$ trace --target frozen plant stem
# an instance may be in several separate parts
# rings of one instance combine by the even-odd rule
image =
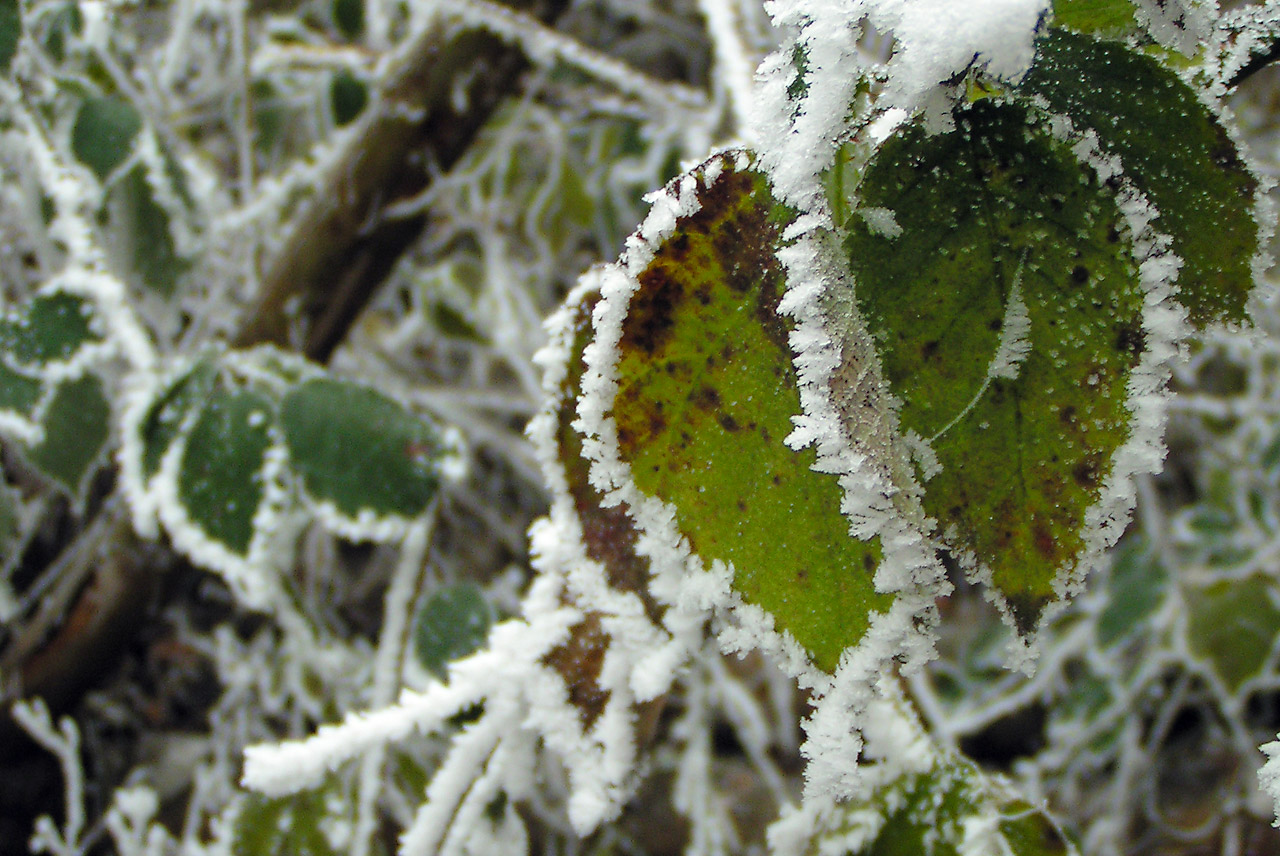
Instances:
[[[80,736],[75,723],[68,717],[59,718],[56,729],[43,699],[16,702],[12,708],[12,715],[34,740],[57,758],[64,777],[65,821],[60,832],[47,814],[38,817],[30,845],[33,853],[47,852],[53,856],[80,856],[81,848],[80,836],[84,829],[84,789],[83,772],[79,758]]]
[[[384,599],[384,618],[374,670],[372,703],[374,707],[386,707],[394,701],[404,656],[411,610],[422,575],[438,506],[434,503],[424,517],[410,528],[401,545],[401,554]],[[377,824],[376,801],[386,754],[386,745],[377,745],[365,754],[361,763],[355,833],[351,852],[352,856],[368,856]]]

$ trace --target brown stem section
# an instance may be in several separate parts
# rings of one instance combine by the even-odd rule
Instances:
[[[257,305],[251,308],[234,344],[241,347],[267,342],[290,346],[292,327],[301,328],[303,352],[312,359],[326,361],[346,334],[357,315],[391,271],[399,257],[420,235],[426,223],[425,214],[389,220],[382,213],[388,206],[424,191],[434,173],[452,168],[504,95],[510,92],[527,63],[519,51],[486,32],[443,23],[423,35],[397,73],[383,84],[355,139],[347,150],[351,154],[331,172],[304,212],[290,226],[289,233],[263,275]],[[510,6],[550,22],[564,10],[568,0],[511,0]]]

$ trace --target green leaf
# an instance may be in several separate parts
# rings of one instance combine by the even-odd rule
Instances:
[[[10,368],[0,361],[0,411],[12,411],[24,416],[31,416],[41,398],[44,386],[41,380]]]
[[[365,15],[364,0],[333,0],[332,11],[334,23],[343,36],[349,39],[357,39],[363,34],[365,23]]]
[[[236,819],[234,827],[234,843],[231,850],[239,856],[277,856],[282,853],[291,856],[338,856],[323,831],[323,823],[330,817],[325,805],[329,797],[325,790],[306,790],[294,795],[277,798],[269,798],[256,794],[250,795]]]
[[[1038,41],[1035,62],[1018,89],[1021,95],[1039,100],[1051,113],[1067,116],[1079,131],[1095,130],[1104,153],[1120,157],[1125,174],[1160,213],[1154,227],[1172,237],[1174,250],[1185,261],[1178,277],[1180,298],[1197,328],[1216,321],[1246,322],[1246,300],[1253,287],[1252,263],[1259,250],[1259,230],[1255,215],[1258,180],[1243,160],[1240,149],[1217,118],[1189,86],[1157,60],[1118,44],[1054,28]]]
[[[335,122],[339,127],[349,124],[363,111],[368,101],[368,85],[357,77],[348,69],[340,69],[332,78],[330,89],[331,106]]]
[[[182,427],[197,407],[201,406],[212,392],[218,373],[215,364],[202,360],[175,378],[165,391],[154,400],[137,429],[142,446],[141,462],[143,479],[150,479],[160,468],[163,457],[178,436]]]
[[[102,337],[93,329],[94,310],[90,301],[81,296],[64,292],[54,292],[35,297],[20,314],[0,320],[0,349],[16,362],[27,365],[63,361],[70,358],[84,345],[102,341]]]
[[[293,469],[302,477],[307,493],[316,501],[331,504],[340,514],[352,519],[368,514],[409,518],[422,514],[435,494],[440,480],[439,466],[443,451],[440,432],[435,425],[409,411],[391,399],[365,386],[328,378],[317,378],[303,382],[284,396],[280,417]]]
[[[1162,602],[1168,582],[1168,575],[1157,557],[1144,539],[1136,537],[1123,542],[1116,550],[1107,589],[1108,601],[1099,616],[1096,629],[1099,644],[1105,648],[1133,634],[1141,627],[1143,622]]]
[[[1091,33],[1105,37],[1118,38],[1136,32],[1138,28],[1132,0],[1054,0],[1052,6],[1053,24],[1081,33]]]
[[[1240,580],[1225,580],[1187,591],[1185,598],[1189,613],[1187,627],[1189,649],[1193,654],[1207,662],[1229,692],[1236,693],[1248,679],[1260,674],[1270,657],[1276,638],[1280,636],[1280,608],[1276,605],[1280,596],[1272,579],[1261,573]]]
[[[156,202],[153,191],[148,182],[145,167],[139,164],[111,189],[109,204],[128,267],[145,288],[167,297],[173,294],[185,265],[178,255],[170,230],[170,218],[168,212]]]
[[[78,2],[68,2],[61,7],[50,12],[45,20],[45,48],[56,62],[62,63],[66,57],[66,44],[72,37],[81,33],[83,26],[83,18]]]
[[[868,166],[857,194],[863,215],[850,217],[847,244],[857,300],[876,343],[890,392],[901,400],[900,425],[929,446],[941,470],[924,464],[924,506],[949,548],[985,567],[1022,633],[1033,629],[1044,607],[1056,598],[1054,582],[1085,549],[1085,511],[1097,503],[1113,467],[1113,455],[1131,435],[1126,383],[1144,348],[1143,299],[1123,217],[1109,190],[1101,189],[1065,144],[1056,141],[1016,106],[987,100],[956,109],[954,131],[932,135],[913,124],[885,143]],[[1027,349],[993,372],[998,350],[1017,355],[1016,340]]]
[[[1064,856],[1077,851],[1047,815],[1010,793],[1003,785],[990,779],[970,763],[958,760],[940,764],[925,773],[908,774],[879,787],[870,799],[843,804],[831,816],[823,819],[826,825],[810,841],[804,856],[839,853],[849,856],[960,856],[971,853],[1002,854],[1009,856]]]
[[[439,589],[428,598],[417,615],[414,638],[414,649],[418,660],[425,668],[443,679],[449,662],[477,651],[486,640],[491,622],[491,610],[480,588],[472,583],[463,582]]]
[[[71,133],[71,147],[76,158],[91,169],[103,182],[126,159],[143,124],[141,115],[130,103],[116,96],[88,98],[79,108]]]
[[[879,540],[855,541],[840,509],[844,494],[835,477],[814,472],[814,451],[793,452],[784,442],[801,407],[788,337],[790,321],[776,312],[785,277],[775,254],[792,214],[774,202],[762,174],[726,167],[698,196],[699,211],[681,219],[642,273],[622,328],[617,369],[618,389],[613,406],[621,457],[629,466],[639,490],[675,506],[680,531],[706,563],[719,559],[735,568],[733,585],[743,598],[771,613],[777,629],[790,632],[819,669],[833,671],[843,650],[861,641],[873,613],[888,609],[892,597],[876,592],[872,578],[882,556]]]
[[[29,459],[44,474],[73,496],[78,496],[91,467],[100,459],[110,433],[111,408],[104,391],[101,379],[96,374],[88,373],[78,379],[62,383],[55,391],[43,418],[44,440],[28,452]]]
[[[19,0],[0,0],[0,73],[7,73],[17,52],[23,29],[21,12]]]
[[[178,498],[192,523],[212,539],[236,554],[247,555],[255,532],[253,520],[264,496],[263,472],[265,455],[271,444],[272,405],[269,399],[253,391],[216,388],[206,398],[204,407],[188,434],[178,476]]]

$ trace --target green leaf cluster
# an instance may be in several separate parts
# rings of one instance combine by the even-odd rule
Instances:
[[[383,538],[424,512],[437,491],[449,449],[440,427],[385,395],[358,383],[334,378],[315,365],[270,347],[205,356],[168,375],[125,420],[126,472],[137,497],[173,496],[177,514],[155,508],[172,532],[189,525],[232,557],[249,558],[280,522],[294,514],[295,505],[319,516],[340,533],[359,538]]]

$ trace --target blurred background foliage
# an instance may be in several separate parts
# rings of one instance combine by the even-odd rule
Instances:
[[[324,788],[282,800],[249,795],[236,784],[246,744],[304,735],[350,711],[387,703],[398,686],[421,686],[449,660],[474,650],[492,622],[515,612],[530,575],[525,530],[548,502],[523,426],[540,405],[541,322],[589,265],[613,258],[647,209],[641,197],[740,132],[731,92],[744,82],[708,32],[706,9],[730,7],[747,71],[779,42],[757,2],[602,0],[524,4],[520,25],[552,46],[533,62],[507,42],[457,24],[432,24],[432,3],[400,0],[172,0],[5,0],[0,3],[0,289],[5,299],[0,395],[4,482],[0,489],[0,692],[5,703],[36,696],[77,724],[82,783],[68,787],[66,765],[6,715],[0,728],[0,855],[27,853],[37,814],[77,834],[67,853],[392,853],[447,745],[447,736],[408,741],[391,751],[373,789],[356,768],[332,775]],[[1258,747],[1280,729],[1280,314],[1260,304],[1257,334],[1210,329],[1178,368],[1164,472],[1141,480],[1134,523],[1087,589],[1048,629],[1035,676],[1005,670],[1007,631],[991,607],[960,579],[943,609],[941,656],[910,687],[933,732],[1051,808],[1086,853],[1261,854],[1280,850],[1270,804],[1257,789]],[[125,510],[127,425],[148,432],[158,460],[224,412],[202,402],[127,422],[139,358],[119,331],[111,296],[128,304],[154,354],[153,374],[176,382],[193,365],[216,365],[224,396],[256,395],[273,427],[307,379],[341,378],[342,403],[309,427],[376,395],[432,467],[444,459],[424,432],[454,431],[467,475],[412,492],[434,521],[422,560],[405,576],[397,549],[377,536],[395,508],[369,522],[332,487],[306,482],[306,461],[286,439],[229,440],[226,458],[259,473],[270,449],[283,448],[311,492],[290,505],[269,552],[283,571],[281,589],[248,604],[235,575],[254,547],[212,560],[220,575],[190,564],[189,524],[225,546],[228,516],[158,518],[170,538],[139,539]],[[575,840],[556,801],[564,783],[548,780],[544,802],[489,807],[496,842],[520,825],[533,852],[647,854],[762,852],[764,827],[800,788],[799,693],[759,656],[722,660],[712,652],[663,708],[644,785],[617,823],[588,841]],[[1280,172],[1280,80],[1270,70],[1251,77],[1231,105],[1262,173]],[[688,763],[700,763],[706,810],[695,817],[672,794]],[[52,286],[70,262],[91,263],[121,290]],[[411,591],[405,615],[388,616],[397,579]],[[266,503],[267,488],[237,502]]]

